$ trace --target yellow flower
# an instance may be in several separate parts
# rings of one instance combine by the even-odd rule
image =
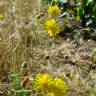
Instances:
[[[51,92],[47,95],[50,96],[54,96],[56,95],[52,92]]]
[[[0,14],[0,19],[4,19],[4,15]]]
[[[48,14],[50,14],[54,16],[59,16],[61,13],[61,11],[59,7],[57,6],[50,6],[48,9]]]
[[[36,78],[34,82],[34,85],[38,92],[39,91],[43,93],[47,93],[48,92],[48,88],[50,83],[52,79],[51,76],[45,73],[43,74],[37,74]]]
[[[64,96],[66,93],[68,89],[68,87],[65,83],[64,81],[59,78],[55,78],[50,84],[50,89],[52,93],[51,92],[50,96]]]
[[[60,29],[55,19],[49,19],[51,20],[47,20],[45,23],[45,26],[49,35],[52,36],[56,36],[60,31]]]

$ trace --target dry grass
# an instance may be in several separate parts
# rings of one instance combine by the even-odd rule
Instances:
[[[0,73],[0,81],[5,82],[9,82],[8,76],[13,72],[19,73],[21,66],[23,62],[28,62],[29,73],[31,74],[40,72],[47,72],[53,75],[53,76],[57,76],[67,80],[70,90],[69,88],[68,96],[96,96],[96,91],[94,91],[96,87],[96,81],[94,84],[93,82],[96,78],[96,74],[95,69],[91,69],[94,67],[89,67],[94,65],[96,64],[93,64],[91,56],[92,56],[92,52],[93,50],[96,46],[95,42],[91,40],[81,42],[77,47],[77,43],[74,43],[74,39],[73,41],[67,40],[62,39],[64,38],[56,37],[58,38],[49,37],[46,33],[41,26],[43,26],[39,24],[37,28],[37,22],[35,17],[38,13],[40,10],[40,4],[39,6],[37,0],[0,0],[0,14],[4,14],[4,19],[0,21]],[[1,86],[0,93],[0,94],[4,94],[2,92],[6,93],[6,89]],[[5,89],[5,91],[1,90]],[[42,95],[38,95],[36,96],[40,96]],[[38,34],[38,35],[35,34],[39,33]],[[2,95],[0,95],[0,96],[4,96]],[[37,33],[34,32],[36,31]],[[30,96],[32,95],[27,95]]]

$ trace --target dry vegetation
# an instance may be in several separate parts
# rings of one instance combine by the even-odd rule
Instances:
[[[18,89],[19,90],[18,86],[13,84],[9,78],[12,73],[16,73],[17,74],[21,71],[21,67],[24,62],[28,62],[28,71],[30,76],[35,76],[33,75],[39,72],[41,73],[46,72],[50,74],[54,77],[56,77],[54,76],[60,77],[65,80],[68,84],[69,88],[68,92],[66,96],[96,96],[96,61],[95,59],[96,55],[96,51],[95,49],[96,45],[95,41],[91,40],[83,40],[82,35],[78,40],[72,39],[71,41],[71,38],[63,39],[66,37],[56,37],[58,38],[48,36],[45,31],[41,24],[42,20],[39,23],[36,19],[36,15],[40,12],[40,6],[38,1],[36,0],[0,0],[0,14],[4,14],[4,18],[0,21],[0,82],[1,80],[0,87],[0,96],[44,96],[40,94],[35,92],[34,90],[32,91],[33,88],[30,80],[29,84],[30,83],[29,85],[24,92],[29,94],[25,95],[18,95],[18,94],[14,88]],[[19,82],[18,80],[17,83]]]

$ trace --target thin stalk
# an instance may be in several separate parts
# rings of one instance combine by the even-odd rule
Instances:
[[[12,37],[15,32],[14,27],[14,14],[13,9],[13,5],[12,1],[10,1],[11,13],[12,24],[11,29],[11,35]],[[14,70],[16,71],[15,65],[14,62],[14,54],[12,52],[12,56],[11,59],[12,57],[12,62]],[[11,38],[11,42],[12,46],[11,44],[11,49],[13,52],[14,46],[14,38]]]

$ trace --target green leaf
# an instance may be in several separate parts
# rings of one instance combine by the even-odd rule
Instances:
[[[87,26],[92,23],[92,19],[91,19],[86,22],[86,26]]]
[[[86,6],[87,6],[94,0],[87,0],[87,2]]]
[[[18,48],[14,48],[12,51],[12,53],[15,53],[17,49]]]
[[[80,21],[80,16],[78,16],[80,15],[76,16],[76,20]]]
[[[52,6],[53,4],[54,2],[56,4],[58,0],[52,0],[51,3]]]
[[[25,62],[20,66],[23,68],[27,68],[27,64],[28,66],[27,62]]]
[[[95,5],[92,10],[93,10],[94,13],[96,10],[96,5]]]

